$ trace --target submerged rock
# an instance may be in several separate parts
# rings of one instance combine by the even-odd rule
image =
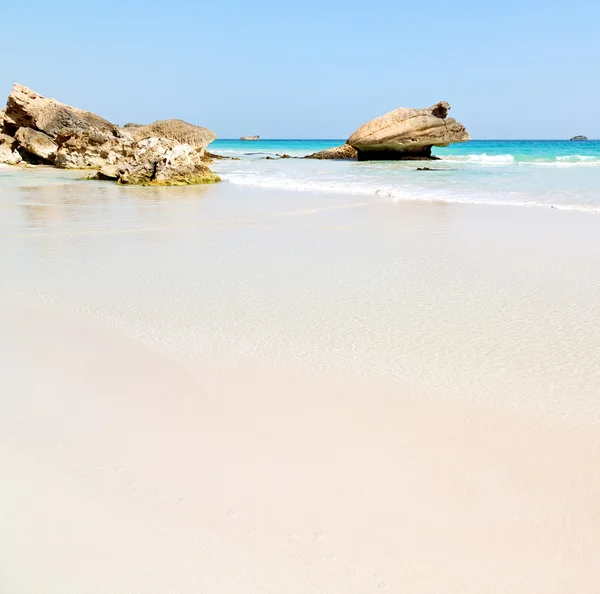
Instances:
[[[569,140],[574,141],[586,141],[589,139],[585,136],[581,135],[578,135],[573,137]]]
[[[340,146],[324,150],[304,157],[308,159],[333,160],[353,160],[357,159],[357,150],[348,144],[345,144]]]
[[[244,136],[240,138],[240,140],[245,141],[256,141],[260,140],[260,137],[257,135],[253,135],[255,136]]]
[[[361,126],[350,136],[347,143],[356,149],[358,160],[430,159],[432,146],[447,146],[452,143],[469,141],[470,137],[464,126],[452,118],[447,117],[450,105],[444,101],[425,109],[399,108],[372,120]]]
[[[210,170],[202,160],[202,155],[190,145],[182,144],[170,139],[153,137],[139,141],[133,146],[133,159],[116,171],[119,184],[127,184],[157,186],[175,186],[212,183],[220,181],[219,177]]]

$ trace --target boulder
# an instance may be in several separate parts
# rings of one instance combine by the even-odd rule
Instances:
[[[10,136],[2,137],[0,158],[7,163],[22,157],[30,163],[49,162],[60,168],[99,170],[96,179],[115,179],[124,184],[163,185],[182,185],[220,181],[201,160],[206,147],[216,136],[210,130],[178,120],[161,120],[145,126],[131,125],[122,129],[95,114],[60,103],[54,99],[46,98],[19,84],[15,84],[2,115],[3,131],[15,130],[15,139]]]
[[[589,139],[585,136],[581,135],[576,135],[569,140],[574,141],[585,141]]]
[[[239,139],[242,141],[256,141],[260,140],[260,137],[257,135],[253,135],[255,136],[244,136]]]
[[[6,109],[4,108],[0,110],[0,132],[13,136],[18,129],[18,125],[11,118],[6,115]]]
[[[96,174],[91,177],[90,179],[104,180],[109,181],[114,181],[118,180],[119,176],[119,167],[112,165],[108,165],[98,170]]]
[[[447,117],[450,106],[445,100],[425,109],[400,108],[372,120],[361,126],[348,139],[347,143],[357,150],[357,160],[432,159],[431,150],[433,146],[447,146],[452,143],[469,141],[470,137],[464,126],[452,118]]]
[[[134,141],[132,137],[123,132],[117,131],[105,132],[91,128],[86,130],[76,130],[68,129],[63,131],[56,139],[59,146],[54,163],[56,167],[68,169],[98,169],[106,166],[121,165],[133,158],[133,151]]]
[[[5,113],[5,117],[19,127],[31,128],[35,130],[43,132],[53,139],[66,129],[79,130],[94,129],[111,133],[117,127],[98,115],[61,103],[54,99],[44,97],[22,85],[16,83],[8,97]]]
[[[58,146],[50,137],[42,132],[30,128],[20,127],[15,134],[15,139],[21,148],[45,162],[53,162],[55,158]]]
[[[120,167],[117,173],[119,184],[127,184],[153,186],[175,186],[212,183],[219,182],[220,178],[216,175],[203,163],[201,154],[196,148],[186,144],[182,144],[174,140],[165,138],[152,137],[141,140],[135,143],[133,149],[133,157],[124,165]]]
[[[128,128],[132,127],[135,128],[144,126],[142,124],[132,123],[126,123],[124,126],[124,128]]]
[[[22,160],[20,153],[16,149],[17,143],[15,139],[8,135],[0,133],[0,163],[10,165],[18,165]]]
[[[137,141],[149,138],[157,137],[169,139],[176,141],[182,144],[186,144],[197,150],[202,154],[205,152],[206,146],[216,138],[216,134],[209,129],[194,125],[177,119],[155,121],[151,124],[142,126],[129,126],[126,131]]]
[[[303,158],[326,160],[353,160],[357,159],[357,150],[348,144],[345,144],[340,146],[328,149],[308,155]]]

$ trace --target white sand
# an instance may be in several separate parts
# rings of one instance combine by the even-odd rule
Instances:
[[[597,593],[600,580],[600,445],[597,429],[549,415],[519,414],[466,401],[449,403],[389,389],[374,383],[359,385],[279,373],[264,367],[197,367],[189,372],[156,351],[100,327],[40,310],[5,304],[0,309],[0,477],[0,590],[2,594],[213,593],[361,593],[383,590],[407,593]]]

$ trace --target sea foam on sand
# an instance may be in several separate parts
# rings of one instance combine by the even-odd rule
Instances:
[[[0,571],[3,593],[43,594],[128,592],[161,593],[259,593],[470,592],[596,593],[600,571],[600,486],[598,433],[590,428],[550,417],[528,417],[482,404],[437,401],[372,382],[362,383],[279,372],[265,365],[233,364],[186,369],[155,350],[94,324],[21,305],[1,304],[0,471],[3,481],[0,510]]]

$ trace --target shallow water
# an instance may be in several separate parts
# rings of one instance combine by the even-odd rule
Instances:
[[[600,422],[600,317],[597,301],[600,288],[600,238],[597,215],[548,209],[504,208],[390,200],[382,195],[304,192],[250,188],[226,182],[217,186],[176,189],[122,188],[109,183],[77,181],[80,174],[60,171],[0,169],[0,294],[6,298],[42,303],[96,317],[183,360],[207,361],[224,356],[252,357],[317,373],[328,371],[387,382],[407,392],[498,403],[513,407],[552,411]],[[334,170],[338,163],[298,164]]]
[[[343,140],[269,140],[254,142],[218,140],[211,145],[212,151],[225,155],[239,157],[240,161],[218,162],[214,167],[226,180],[237,185],[285,190],[329,192],[385,197],[391,200],[438,201],[457,203],[551,207],[569,210],[600,211],[600,141],[473,141],[444,148],[435,148],[433,153],[442,159],[436,162],[375,162],[369,163],[301,161],[295,159],[274,161],[264,157],[285,154],[298,157],[341,144]],[[417,173],[416,168],[425,165],[437,170]]]

